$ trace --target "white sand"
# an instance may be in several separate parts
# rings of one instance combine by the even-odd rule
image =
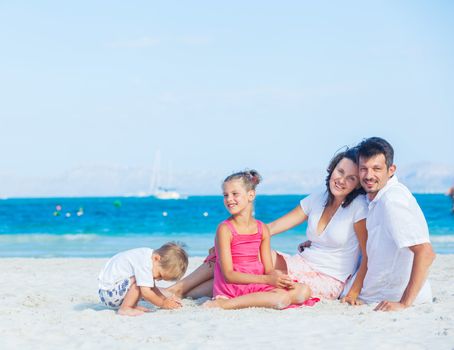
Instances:
[[[352,307],[336,302],[320,302],[316,306],[281,311],[262,309],[250,309],[234,311],[204,309],[196,305],[202,301],[186,301],[183,309],[173,311],[161,310],[133,318],[117,316],[115,312],[104,307],[97,300],[97,276],[106,259],[0,259],[0,349],[194,349],[229,349],[236,350],[245,348],[320,349],[454,349],[454,255],[439,255],[432,269],[430,277],[435,299],[434,304],[415,307],[396,313],[373,312],[371,306]],[[189,271],[193,270],[203,259],[191,258]]]

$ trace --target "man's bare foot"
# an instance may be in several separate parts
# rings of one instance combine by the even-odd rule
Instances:
[[[209,300],[203,303],[202,306],[202,307],[207,308],[222,308],[222,306],[225,301],[226,300],[220,299],[216,299],[214,300]]]
[[[138,316],[144,314],[144,311],[135,308],[127,307],[123,307],[125,308],[120,308],[117,313],[122,316]]]
[[[150,312],[153,310],[140,306],[136,306],[135,309],[145,312]]]

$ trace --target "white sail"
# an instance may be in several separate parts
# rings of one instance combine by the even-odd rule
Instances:
[[[160,184],[162,183],[161,176],[161,157],[159,149],[155,154],[155,156],[150,182],[149,191],[150,195],[158,199],[167,200],[171,199],[174,200],[183,199],[187,199],[187,196],[182,195],[175,189],[170,187],[170,183],[172,176],[170,165],[168,170],[166,185],[164,186]]]

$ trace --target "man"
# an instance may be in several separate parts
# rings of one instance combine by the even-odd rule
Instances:
[[[360,299],[368,303],[379,302],[374,311],[390,311],[403,309],[415,304],[432,301],[431,289],[427,278],[430,266],[435,258],[435,254],[430,243],[427,224],[423,214],[416,200],[407,188],[399,182],[395,174],[396,166],[393,162],[394,152],[392,146],[385,140],[375,136],[365,140],[359,144],[359,173],[360,181],[367,194],[369,205],[369,212],[367,218],[368,239],[367,246],[368,269],[360,296]]]
[[[454,186],[453,186],[448,190],[447,195],[450,196],[450,197],[452,201],[452,206],[451,211],[454,215]]]

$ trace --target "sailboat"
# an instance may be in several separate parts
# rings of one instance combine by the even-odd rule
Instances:
[[[182,199],[187,199],[187,197],[183,197],[180,193],[176,191],[176,189],[164,187],[158,187],[157,191],[154,193],[154,197],[158,199],[167,200],[171,199],[175,200]]]
[[[155,156],[151,178],[149,192],[152,197],[163,200],[172,200],[187,199],[187,196],[181,194],[174,188],[167,186],[161,186],[160,160],[161,161],[160,157],[160,153],[158,150],[155,155]],[[168,174],[168,179],[167,183],[171,183],[171,179],[172,173],[170,168]]]

